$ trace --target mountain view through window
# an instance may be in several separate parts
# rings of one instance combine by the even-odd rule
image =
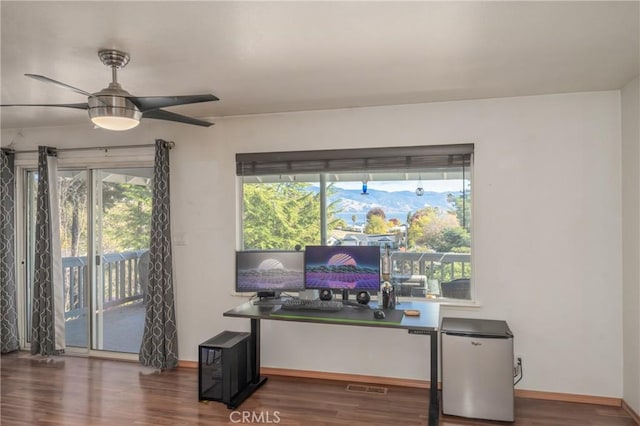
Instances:
[[[352,246],[357,245],[380,246],[381,250],[390,249],[392,257],[392,278],[401,288],[402,296],[470,298],[471,252],[471,180],[468,176],[464,178],[432,180],[421,179],[419,172],[397,174],[383,173],[363,175],[361,179],[355,180],[352,175],[344,174],[245,177],[243,185],[243,248],[265,250],[282,249],[286,250],[318,244]],[[463,291],[448,293],[443,289],[452,282],[458,286],[462,283]]]

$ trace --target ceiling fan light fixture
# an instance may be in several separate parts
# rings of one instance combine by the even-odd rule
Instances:
[[[138,125],[142,116],[141,111],[132,103],[127,98],[119,96],[96,96],[89,99],[89,116],[92,122],[97,126],[104,129],[118,131],[122,131],[132,129]]]
[[[98,116],[96,117],[92,117],[91,120],[95,125],[99,127],[107,130],[120,131],[128,130],[133,128],[139,125],[139,120],[132,118],[116,116]]]

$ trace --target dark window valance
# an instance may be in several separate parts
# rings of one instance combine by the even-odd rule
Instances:
[[[236,153],[236,165],[237,175],[242,176],[309,173],[316,173],[379,170],[391,169],[398,170],[424,169],[461,167],[469,165],[474,148],[474,144],[456,144],[446,145],[353,149],[273,152],[253,153]]]

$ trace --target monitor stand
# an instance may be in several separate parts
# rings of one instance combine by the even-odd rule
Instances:
[[[344,301],[348,301],[349,299],[349,290],[347,289],[342,289],[342,300]]]
[[[257,295],[260,300],[267,299],[279,299],[280,297],[280,292],[278,291],[264,291],[262,292],[257,292]]]

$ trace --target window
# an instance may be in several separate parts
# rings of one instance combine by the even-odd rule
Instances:
[[[347,150],[237,154],[237,173],[242,178],[243,201],[242,224],[242,249],[291,249],[316,244],[339,245],[374,245],[391,249],[392,279],[403,297],[471,299],[471,168],[473,145],[440,146]]]

